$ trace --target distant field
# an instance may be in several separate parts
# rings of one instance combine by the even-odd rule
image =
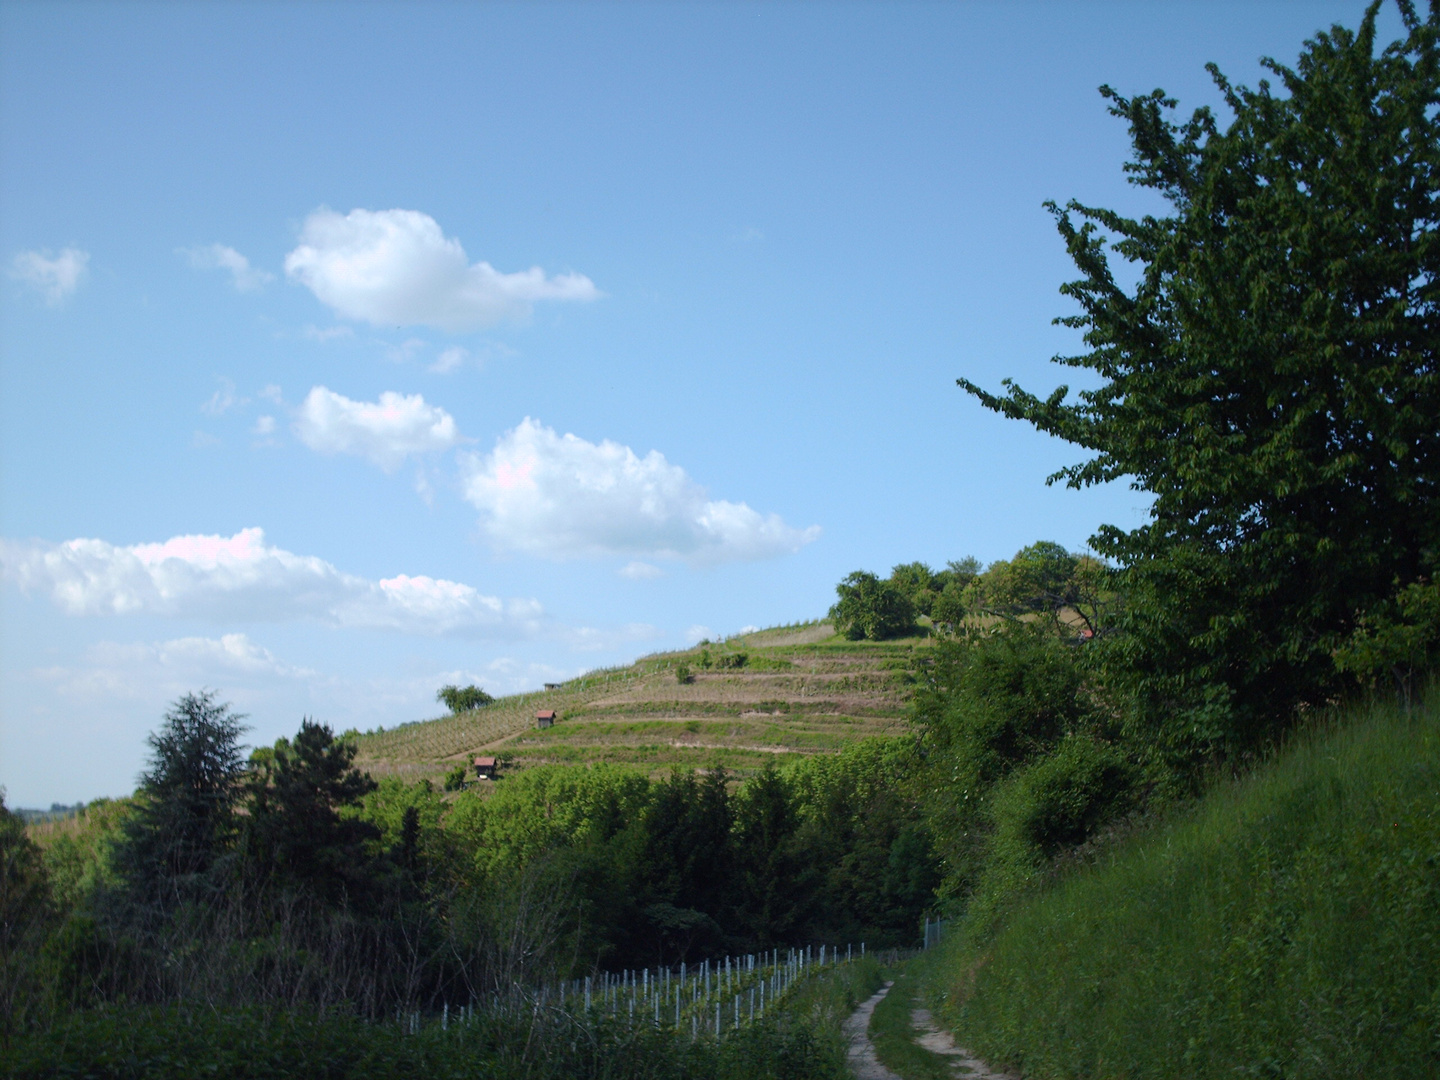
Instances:
[[[508,756],[511,771],[546,763],[610,762],[643,765],[662,771],[672,766],[722,766],[744,773],[780,756],[834,752],[856,738],[897,732],[903,721],[914,650],[929,647],[924,637],[881,643],[845,641],[824,622],[758,631],[717,645],[645,657],[628,667],[593,672],[563,684],[558,690],[510,696],[474,712],[413,723],[361,739],[356,763],[376,776],[436,777],[478,753]],[[561,720],[549,730],[535,730],[534,715],[540,709],[556,709]],[[743,668],[720,666],[740,652],[747,656]],[[693,681],[679,684],[675,669],[689,665]],[[707,651],[712,667],[700,666]]]

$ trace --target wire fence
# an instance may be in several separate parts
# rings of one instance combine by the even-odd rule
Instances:
[[[395,1020],[411,1035],[437,1024],[445,1031],[490,1019],[532,1019],[555,1016],[590,1026],[611,1019],[643,1023],[695,1039],[706,1037],[720,1038],[763,1020],[782,1006],[798,985],[867,956],[864,942],[857,946],[813,946],[727,956],[695,964],[619,971],[532,987],[512,986],[478,998],[453,1010],[447,1003],[439,1013],[399,1013]],[[897,963],[901,950],[887,949],[875,957],[883,963]]]

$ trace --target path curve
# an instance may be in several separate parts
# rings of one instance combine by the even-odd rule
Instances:
[[[842,1030],[849,1040],[848,1061],[850,1068],[857,1080],[903,1080],[899,1076],[880,1063],[868,1034],[868,1028],[874,1009],[887,994],[894,982],[887,981],[881,989],[864,1002],[860,1004],[845,1022]]]
[[[929,1009],[915,1008],[911,1014],[912,1028],[921,1034],[915,1039],[919,1045],[937,1054],[951,1056],[963,1072],[965,1080],[1015,1080],[1008,1074],[997,1072],[956,1044],[951,1034],[937,1026]]]

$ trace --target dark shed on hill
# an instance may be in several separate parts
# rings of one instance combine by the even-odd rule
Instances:
[[[554,724],[557,719],[557,715],[555,710],[542,710],[537,712],[536,717],[536,726],[541,729],[548,728]]]
[[[477,778],[491,780],[495,779],[498,766],[497,758],[491,756],[475,757],[473,762]]]

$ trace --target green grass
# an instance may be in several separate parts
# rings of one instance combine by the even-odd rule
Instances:
[[[922,1005],[922,979],[911,971],[911,963],[893,972],[895,983],[873,1012],[868,1032],[880,1062],[906,1080],[955,1080],[956,1073],[953,1059],[926,1049],[914,1041],[917,1033],[911,1024],[911,1011]]]
[[[1385,706],[1359,710],[1340,723],[1314,730],[1242,781],[1222,784],[1189,810],[1120,842],[1090,866],[1074,869],[1012,906],[993,935],[966,940],[963,927],[948,949],[944,1014],[962,1042],[992,1064],[1021,1070],[1026,1077],[1170,1077],[1411,1078],[1440,1076],[1440,712],[1435,694],[1412,715]]]

